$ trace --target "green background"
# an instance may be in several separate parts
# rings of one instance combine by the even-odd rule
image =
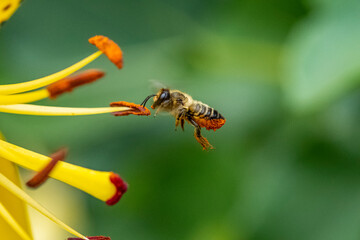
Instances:
[[[95,107],[108,106],[109,102],[122,100],[139,103],[154,91],[150,86],[149,78],[185,92],[215,108],[227,118],[226,124],[216,132],[202,131],[216,150],[204,152],[193,136],[193,128],[187,124],[184,131],[174,131],[174,119],[167,115],[144,117],[133,116],[116,118],[109,114],[77,117],[44,117],[13,115],[1,113],[0,126],[8,141],[47,155],[61,146],[69,146],[70,152],[67,161],[91,168],[118,172],[131,186],[117,206],[109,207],[83,193],[89,224],[85,227],[87,235],[109,235],[114,239],[257,240],[278,239],[297,240],[347,240],[360,238],[360,48],[360,2],[353,0],[297,0],[153,1],[82,1],[61,1],[27,0],[0,31],[0,79],[2,84],[21,82],[48,75],[68,66],[93,52],[95,48],[86,42],[89,37],[99,34],[108,36],[120,45],[124,53],[124,68],[119,71],[104,57],[90,64],[87,68],[99,68],[107,71],[107,76],[94,84],[77,89],[72,93],[54,100],[42,100],[39,104],[52,106]]]

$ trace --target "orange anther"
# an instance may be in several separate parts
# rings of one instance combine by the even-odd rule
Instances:
[[[39,187],[42,184],[48,179],[48,176],[53,169],[59,161],[63,161],[65,158],[67,153],[67,149],[65,148],[63,148],[54,153],[50,156],[52,159],[46,166],[31,179],[26,183],[27,186],[33,188]]]
[[[97,35],[89,39],[89,43],[93,44],[94,45],[108,57],[111,62],[113,62],[120,70],[123,66],[123,61],[122,52],[120,48],[115,42],[110,39],[106,37],[101,35]]]
[[[89,69],[78,74],[64,78],[48,86],[47,89],[50,95],[49,98],[54,99],[58,96],[66,92],[70,92],[75,88],[79,86],[93,82],[104,76],[105,74],[103,71],[95,69]]]
[[[145,107],[141,105],[136,104],[123,101],[118,101],[120,102],[113,102],[109,105],[112,107],[127,107],[132,108],[131,110],[114,112],[112,114],[116,116],[126,116],[131,114],[136,115],[143,115],[147,116],[152,114],[151,113],[150,110]]]

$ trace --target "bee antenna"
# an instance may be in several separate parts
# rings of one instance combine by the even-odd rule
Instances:
[[[157,95],[155,94],[151,94],[153,95],[150,95],[147,97],[145,99],[141,104],[141,106],[145,107],[146,104],[149,99]]]

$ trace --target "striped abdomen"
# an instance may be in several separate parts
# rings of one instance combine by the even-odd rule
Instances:
[[[190,113],[194,118],[194,119],[200,127],[204,127],[208,130],[211,129],[215,130],[221,128],[225,123],[225,118],[216,110],[203,103],[197,101],[193,101],[195,102],[189,107]]]

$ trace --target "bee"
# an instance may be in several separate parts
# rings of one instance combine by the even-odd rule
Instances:
[[[224,117],[216,110],[205,104],[199,101],[195,100],[189,95],[178,90],[173,90],[166,88],[162,88],[155,94],[150,95],[144,99],[141,105],[145,107],[148,100],[153,97],[153,103],[151,107],[152,109],[156,109],[156,114],[160,111],[169,112],[175,119],[175,129],[180,125],[183,131],[184,127],[185,121],[194,126],[194,135],[196,140],[200,143],[204,150],[207,149],[213,149],[213,147],[206,138],[202,136],[201,132],[201,128],[205,128],[208,130],[216,130],[220,128],[224,125],[226,121]]]

